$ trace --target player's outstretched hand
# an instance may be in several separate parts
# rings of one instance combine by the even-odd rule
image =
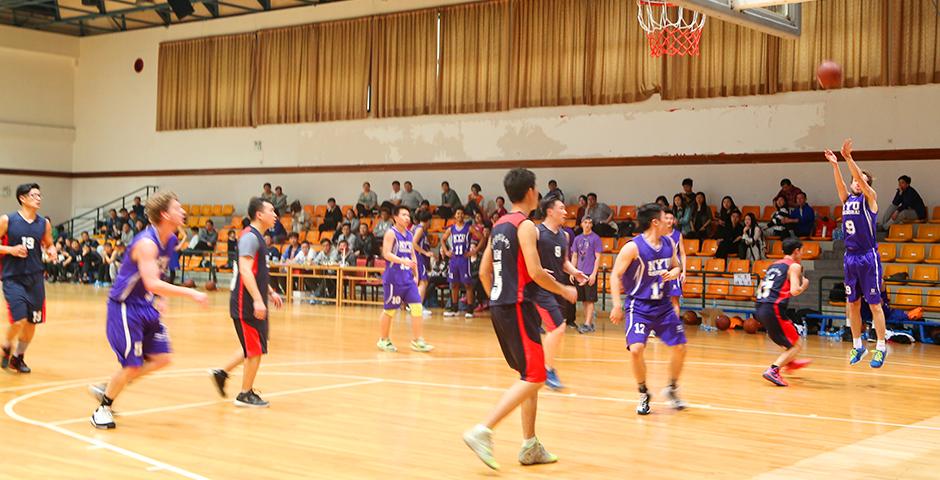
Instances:
[[[624,317],[624,309],[615,305],[611,310],[609,317],[610,321],[615,325],[619,325],[623,321]]]
[[[267,316],[267,307],[263,301],[254,301],[253,306],[255,318],[259,320],[265,320]]]
[[[10,254],[16,257],[22,258],[26,258],[28,254],[28,251],[25,245],[20,244],[13,247]]]
[[[831,151],[833,150],[826,149],[824,153],[828,161],[833,165],[838,164],[838,157]]]
[[[562,297],[570,303],[577,303],[577,289],[572,286],[563,286],[563,292]]]
[[[844,141],[841,151],[843,158],[852,158],[853,140],[850,138]]]
[[[270,295],[270,300],[276,308],[280,309],[283,305],[283,301],[281,296],[275,292],[271,292]]]
[[[575,270],[575,274],[573,276],[578,285],[583,286],[590,280],[589,276],[588,276],[579,270]]]
[[[191,293],[191,297],[195,302],[204,307],[208,306],[208,296],[205,292],[200,292],[192,288]]]

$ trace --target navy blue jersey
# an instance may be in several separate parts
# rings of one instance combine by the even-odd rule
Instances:
[[[522,303],[524,299],[532,300],[523,295],[527,285],[532,282],[527,270],[524,257],[518,239],[518,226],[527,219],[526,215],[516,211],[503,216],[494,225],[490,241],[492,247],[494,280],[490,296],[492,305],[512,305]]]
[[[267,248],[262,234],[252,226],[248,226],[243,232],[238,245],[238,257],[253,257],[252,273],[256,281],[257,286],[265,305],[268,305],[270,276],[267,264],[264,260],[267,253]],[[254,319],[253,299],[242,281],[241,272],[236,275],[236,280],[230,296],[230,313],[232,318],[245,319]]]
[[[567,256],[568,248],[568,241],[564,231],[560,229],[558,232],[553,232],[543,224],[538,224],[538,240],[537,245],[541,264],[543,268],[551,272],[555,279],[560,282],[566,282],[567,275],[564,271],[564,263]]]
[[[782,308],[786,309],[790,295],[790,291],[789,268],[795,261],[786,258],[777,261],[769,267],[763,280],[760,284],[756,296],[757,303],[779,304]]]
[[[8,226],[6,235],[3,239],[3,243],[9,246],[24,245],[28,252],[25,258],[16,257],[12,255],[6,255],[2,257],[2,279],[38,274],[43,272],[42,253],[42,241],[46,232],[46,219],[39,215],[31,222],[22,217],[19,212],[14,212],[8,215]]]

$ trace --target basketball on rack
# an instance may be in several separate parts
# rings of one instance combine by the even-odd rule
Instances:
[[[702,319],[698,316],[696,312],[692,311],[687,311],[683,313],[682,318],[683,322],[687,325],[693,326],[702,324]]]
[[[722,314],[717,316],[715,320],[715,325],[718,329],[723,331],[729,329],[731,325],[731,319],[727,316]]]
[[[196,284],[194,280],[192,279],[187,279],[183,282],[183,286],[187,288],[195,288]]]
[[[829,89],[841,87],[843,74],[841,66],[837,63],[831,60],[825,60],[817,67],[817,79],[821,88]]]
[[[204,287],[206,291],[216,291],[217,287],[216,282],[210,280],[205,283]]]
[[[759,321],[752,317],[744,321],[744,329],[746,333],[751,334],[755,334],[759,331],[760,325]]]

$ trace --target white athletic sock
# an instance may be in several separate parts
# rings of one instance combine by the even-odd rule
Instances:
[[[478,424],[474,427],[474,431],[477,433],[487,433],[492,434],[492,430],[484,425],[480,424]]]
[[[534,435],[532,438],[526,439],[523,442],[522,447],[525,448],[531,448],[536,445],[537,441],[537,439]]]
[[[24,355],[28,347],[30,342],[28,342],[20,340],[17,345],[16,351],[15,354],[16,356],[20,356]]]
[[[853,348],[859,349],[857,348],[862,348],[862,341],[861,337],[856,337],[858,338],[853,338]]]
[[[877,340],[876,347],[876,349],[882,351],[886,351],[886,344],[885,340]]]

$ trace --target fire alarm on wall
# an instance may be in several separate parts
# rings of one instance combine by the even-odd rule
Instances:
[[[137,58],[134,63],[133,67],[135,71],[135,72],[139,73],[143,70],[144,64],[143,60],[141,58]]]

